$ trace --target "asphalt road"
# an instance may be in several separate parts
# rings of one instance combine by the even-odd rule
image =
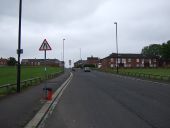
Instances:
[[[45,128],[170,128],[170,85],[166,84],[155,83],[147,81],[139,80],[128,77],[123,77],[115,75],[103,73],[95,71],[90,72],[84,72],[80,70],[74,73],[73,79],[69,86],[67,87],[55,108],[53,112],[48,118],[45,123]]]

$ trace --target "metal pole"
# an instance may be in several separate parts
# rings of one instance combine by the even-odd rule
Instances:
[[[17,73],[17,91],[19,94],[20,90],[20,78],[21,70],[20,61],[21,47],[21,24],[22,10],[22,0],[20,0],[19,7],[19,24],[18,39],[18,51],[17,49],[18,58]]]
[[[82,60],[81,55],[81,47],[80,50],[80,60]]]
[[[116,70],[118,74],[119,72],[118,59],[118,43],[117,30],[117,22],[113,23],[116,24],[116,48],[117,52],[116,63],[117,63],[116,68],[118,70]]]
[[[63,71],[65,71],[65,67],[64,56],[64,40],[66,39],[63,39]]]
[[[44,52],[44,60],[45,70],[44,68],[45,74],[45,80],[47,80],[47,69],[46,65],[47,67],[46,60],[46,49]],[[45,86],[46,88],[46,85]]]
[[[43,87],[44,94],[43,92],[44,96],[43,94],[44,99],[47,99],[47,71],[46,64],[47,66],[46,61],[46,50],[44,50],[44,72],[45,78],[44,89]]]

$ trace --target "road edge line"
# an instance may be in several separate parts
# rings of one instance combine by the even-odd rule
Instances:
[[[51,101],[47,101],[35,115],[26,125],[24,128],[36,128],[41,122],[45,116],[48,112],[51,106],[56,99],[65,88],[71,80],[73,76],[73,75],[70,71],[70,75],[68,79],[55,91],[52,97],[52,100]]]

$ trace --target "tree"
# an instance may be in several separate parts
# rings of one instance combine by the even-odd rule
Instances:
[[[168,43],[163,43],[161,49],[162,58],[165,59],[170,59],[170,40],[168,41],[166,42]]]
[[[89,67],[94,68],[97,67],[93,64],[85,64],[84,67]]]
[[[142,50],[141,54],[148,56],[155,56],[160,57],[161,55],[161,45],[159,44],[152,44],[148,46],[145,46]]]
[[[9,59],[8,57],[7,64],[10,66],[12,66],[16,65],[17,62],[15,58],[14,57],[10,57]]]
[[[149,55],[150,54],[149,51],[149,46],[146,46],[142,49],[141,54],[145,55]]]

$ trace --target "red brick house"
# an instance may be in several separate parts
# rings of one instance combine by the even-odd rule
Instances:
[[[1,57],[0,60],[0,66],[8,65],[7,64],[7,59],[5,59]]]
[[[94,67],[98,67],[98,65],[100,61],[101,60],[97,57],[90,56],[92,57],[87,57],[87,61],[86,64],[92,64],[96,66]]]
[[[44,59],[22,59],[21,64],[24,65],[33,66],[37,66],[44,65]],[[63,66],[63,62],[58,60],[59,59],[46,59],[46,65],[50,66],[54,66],[61,67]]]
[[[150,56],[145,56],[141,54],[118,54],[118,64],[117,63],[117,54],[115,53],[110,54],[108,57],[102,59],[101,62],[102,68],[112,68],[117,66],[117,64],[119,67],[130,68],[134,68],[151,67],[158,67],[159,62],[158,57],[151,56],[149,57]]]

